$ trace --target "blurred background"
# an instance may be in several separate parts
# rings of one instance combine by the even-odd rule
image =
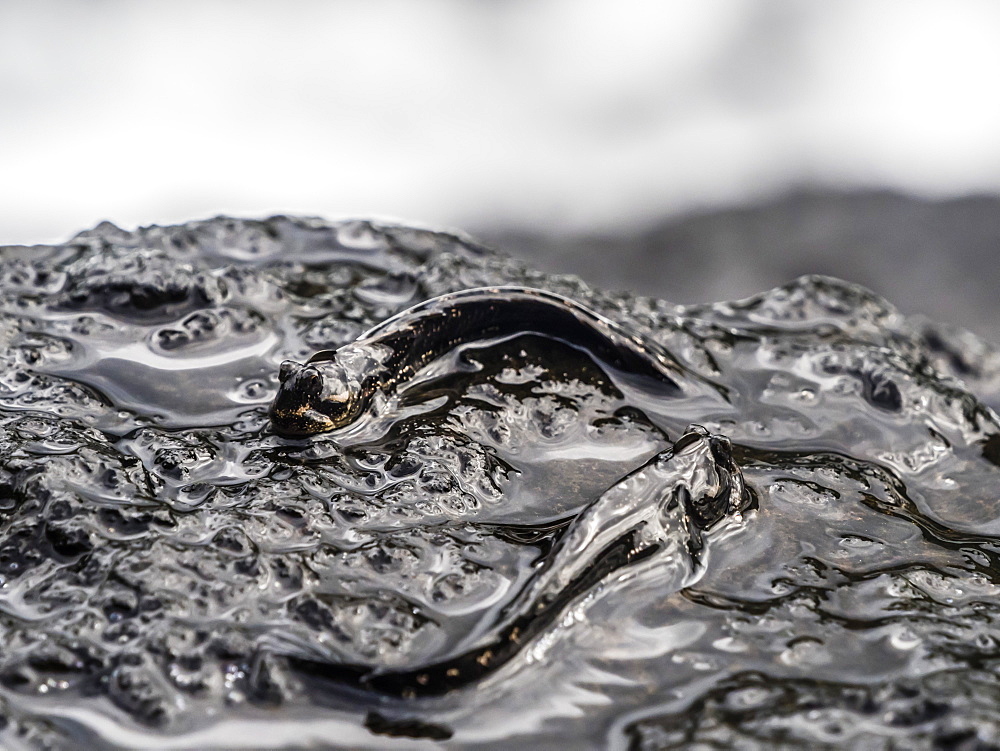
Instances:
[[[990,0],[697,0],[284,0],[280,3],[251,0],[3,0],[0,4],[0,244],[58,242],[105,219],[126,227],[229,214],[258,217],[280,212],[338,217],[369,216],[462,229],[543,269],[577,273],[593,283],[690,302],[742,297],[815,271],[863,283],[908,311],[959,324],[1000,342],[1000,4]]]

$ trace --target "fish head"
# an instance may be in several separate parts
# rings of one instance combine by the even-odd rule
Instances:
[[[277,433],[288,436],[306,436],[328,431],[347,425],[358,415],[360,385],[347,369],[335,359],[300,364],[290,360],[282,363],[279,373],[279,388],[269,411],[272,426]]]

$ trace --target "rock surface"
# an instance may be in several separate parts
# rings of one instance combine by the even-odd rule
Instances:
[[[279,217],[263,221],[223,219],[127,232],[105,224],[61,246],[1,249],[0,270],[0,745],[13,748],[133,748],[408,747],[414,737],[448,739],[456,747],[626,747],[654,749],[714,744],[747,748],[849,746],[922,748],[1000,744],[1000,394],[1000,355],[967,333],[907,321],[884,299],[834,278],[806,277],[744,301],[688,307],[591,289],[576,279],[536,273],[463,237],[407,228]],[[678,591],[652,572],[577,600],[522,652],[472,686],[437,697],[399,700],[299,672],[292,657],[402,671],[436,659],[518,597],[576,517],[596,498],[673,442],[692,421],[729,438],[755,502],[734,525],[722,525],[703,542],[696,577]],[[374,431],[293,441],[273,435],[265,421],[280,361],[343,344],[386,317],[431,295],[503,282],[539,287],[566,295],[658,341],[713,389],[668,398],[616,376],[567,343],[528,335],[489,347],[466,347],[407,390],[400,409]]]

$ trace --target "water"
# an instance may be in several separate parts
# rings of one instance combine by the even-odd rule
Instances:
[[[964,331],[909,322],[888,303],[858,287],[826,278],[804,278],[743,302],[689,307],[593,290],[574,278],[543,275],[459,237],[411,229],[278,218],[262,222],[222,220],[127,233],[105,224],[58,248],[4,248],[0,268],[0,745],[11,748],[412,748],[448,737],[451,747],[676,748],[721,745],[749,748],[844,746],[886,748],[974,747],[1000,743],[1000,424],[1000,355]],[[275,392],[278,362],[340,345],[412,303],[449,291],[500,283],[532,285],[567,295],[661,343],[688,369],[680,395],[666,398],[649,384],[610,371],[566,343],[531,335],[456,352],[423,374],[393,407],[349,430],[292,441],[270,433],[264,412]],[[594,556],[589,580],[509,658],[450,694],[402,699],[358,686],[338,664],[398,674],[453,657],[500,623],[585,519],[611,517],[600,501],[674,442],[692,421],[731,439],[752,503],[696,536],[675,524],[656,557],[619,569]]]

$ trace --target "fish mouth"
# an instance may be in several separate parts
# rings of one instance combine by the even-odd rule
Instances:
[[[337,427],[336,423],[326,416],[319,412],[310,408],[301,408],[291,413],[280,412],[273,409],[269,415],[273,430],[281,436],[296,437],[307,436],[329,431]]]
[[[337,423],[329,416],[314,407],[310,400],[303,403],[299,395],[282,388],[269,409],[268,414],[272,427],[277,434],[291,437],[306,436],[328,431],[337,427]]]

